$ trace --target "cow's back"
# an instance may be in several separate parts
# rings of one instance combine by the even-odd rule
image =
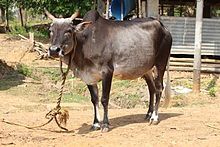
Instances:
[[[95,11],[91,11],[85,16],[83,21],[92,21],[93,25],[92,25],[84,32],[88,39],[84,44],[83,52],[86,58],[92,61],[95,65],[95,67],[99,67],[104,65],[108,65],[110,61],[114,70],[114,75],[122,79],[133,79],[142,76],[155,65],[155,60],[160,48],[162,40],[166,37],[166,30],[160,22],[152,18],[142,19],[135,19],[131,21],[115,21],[107,20],[103,18]]]

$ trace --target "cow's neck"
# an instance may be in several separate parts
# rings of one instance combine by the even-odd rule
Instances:
[[[83,61],[81,61],[80,56],[82,55],[77,54],[77,56],[74,55],[72,51],[71,53],[66,55],[61,59],[63,63],[64,62],[67,66],[70,66],[70,68],[72,71],[82,68],[81,66]]]
[[[66,55],[61,59],[63,63],[64,62],[67,66],[70,66],[70,68],[72,71],[75,67],[76,69],[75,64],[73,60],[73,58],[72,51],[71,53]],[[70,58],[71,58],[71,59],[70,60]]]

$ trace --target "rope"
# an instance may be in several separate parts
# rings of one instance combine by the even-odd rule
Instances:
[[[14,125],[24,127],[28,129],[30,129],[39,128],[44,126],[50,123],[53,119],[54,118],[50,118],[46,123],[36,126],[28,126],[20,124],[7,121],[6,122],[3,118],[2,122],[12,125]]]
[[[64,130],[68,131],[69,130],[65,128],[61,126],[61,125],[58,121],[56,116],[62,113],[60,112],[61,108],[61,105],[60,107],[61,99],[63,94],[63,90],[65,83],[66,78],[70,68],[71,61],[71,57],[70,55],[68,66],[66,72],[64,72],[62,66],[62,62],[60,58],[60,69],[62,76],[62,81],[59,93],[59,97],[57,99],[57,106],[53,109],[48,112],[45,116],[45,118],[49,119],[53,118],[52,119],[54,118],[59,128],[63,129]]]
[[[63,90],[67,74],[68,74],[70,67],[70,63],[71,59],[70,59],[67,70],[66,71],[66,72],[63,71],[62,66],[62,62],[60,59],[60,68],[62,76],[62,81],[59,93],[59,97],[57,99],[57,106],[53,109],[48,112],[45,116],[46,119],[50,119],[48,121],[40,125],[34,126],[29,126],[16,123],[7,121],[6,122],[3,118],[2,122],[12,125],[21,126],[29,129],[33,129],[42,127],[48,124],[54,119],[55,119],[55,121],[59,128],[64,129],[62,130],[68,131],[68,129],[66,128],[61,126],[61,125],[57,119],[56,115],[61,115],[62,113],[61,111],[60,113],[61,107],[60,105],[63,92]]]
[[[3,118],[2,122],[13,125],[21,126],[29,129],[39,128],[44,126],[48,124],[54,119],[55,119],[55,121],[59,128],[64,129],[62,130],[68,131],[68,129],[62,126],[61,125],[57,119],[56,115],[62,115],[60,103],[61,103],[61,99],[63,94],[64,84],[65,86],[65,81],[71,65],[71,61],[73,57],[74,56],[70,56],[73,54],[73,55],[75,54],[75,50],[77,45],[76,36],[73,38],[75,38],[74,41],[75,41],[75,45],[71,53],[70,54],[67,70],[64,72],[63,70],[61,57],[60,60],[60,69],[62,77],[62,81],[59,93],[59,97],[57,99],[57,106],[53,109],[48,112],[45,116],[46,119],[50,119],[45,123],[40,125],[34,126],[29,126],[15,123],[7,121],[6,122]]]

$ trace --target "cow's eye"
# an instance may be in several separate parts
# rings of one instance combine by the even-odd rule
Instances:
[[[71,35],[72,31],[73,30],[67,30],[66,32],[65,30],[65,35]]]
[[[49,32],[50,36],[53,36],[53,32],[52,28],[49,28]]]
[[[53,32],[51,30],[50,32],[50,36],[53,36]]]
[[[66,31],[64,35],[67,36],[71,35],[71,33],[67,32]]]

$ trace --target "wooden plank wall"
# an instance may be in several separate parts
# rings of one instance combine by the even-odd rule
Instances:
[[[183,17],[167,17],[163,16],[162,15],[161,20],[168,29],[169,30],[170,30],[173,37],[173,44],[171,52],[171,54],[181,54],[192,55],[194,54],[194,50],[195,30],[195,18]],[[204,20],[203,18],[202,47],[202,55],[220,56],[220,19],[209,19],[205,18]]]

